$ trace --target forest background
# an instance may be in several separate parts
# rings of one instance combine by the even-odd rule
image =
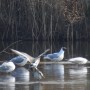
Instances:
[[[36,40],[40,41],[44,40],[46,41],[53,40],[57,41],[58,40],[67,41],[71,41],[71,40],[75,41],[80,40],[86,41],[87,39],[89,42],[90,38],[90,0],[0,0],[0,40],[10,40],[14,41],[21,40]]]

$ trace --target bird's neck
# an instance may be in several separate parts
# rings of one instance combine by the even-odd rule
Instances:
[[[65,53],[64,52],[64,50],[62,48],[59,52],[59,54]]]

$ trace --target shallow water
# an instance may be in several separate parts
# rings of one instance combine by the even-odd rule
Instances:
[[[36,71],[31,71],[28,67],[28,65],[27,65],[24,67],[17,67],[13,72],[8,74],[4,74],[0,73],[0,90],[90,90],[90,86],[89,88],[90,82],[90,65],[79,65],[81,66],[73,65],[60,64],[56,63],[58,64],[40,64],[38,67],[43,73],[45,77],[46,78],[41,77],[39,73]],[[41,53],[48,48],[52,49],[51,50],[50,52],[52,52],[59,51],[62,46],[68,47],[65,53],[65,57],[64,60],[73,57],[78,56],[82,56],[88,59],[90,59],[89,54],[89,43],[84,42],[84,44],[83,46],[83,42],[78,42],[74,44],[66,43],[65,42],[61,43],[56,43],[52,44],[44,42],[45,43],[33,42],[35,43],[29,42],[21,42],[9,48],[7,51],[10,52],[10,48],[18,49],[18,50],[26,52],[35,57],[39,55]],[[4,60],[8,60],[13,57],[15,56],[13,55],[8,54],[4,53],[1,53],[1,57],[0,59]],[[0,47],[1,51],[6,47],[10,44],[9,43],[5,43]]]
[[[0,74],[0,90],[31,90],[29,89],[34,90],[90,90],[89,85],[90,79],[89,66],[78,66],[78,67],[75,65],[64,65],[58,64],[55,64],[51,65],[40,65],[39,69],[42,71],[45,77],[46,78],[42,78],[37,72],[33,72],[24,67],[20,67],[16,68],[17,69],[10,74]]]

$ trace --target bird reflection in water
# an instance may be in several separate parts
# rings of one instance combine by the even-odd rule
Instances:
[[[16,79],[16,83],[19,83],[17,87],[18,89],[19,90],[29,90],[29,84],[28,84],[30,80],[30,72],[24,67],[20,67],[16,68],[14,72],[12,74]],[[21,83],[23,83],[22,87],[21,84]],[[27,85],[26,86],[26,84],[27,84]]]
[[[86,89],[87,85],[87,67],[83,66],[80,66],[76,67],[76,65],[74,65],[70,67],[68,72],[69,76],[68,78],[71,83],[67,85],[69,86],[68,87],[72,88],[74,90],[88,90]]]
[[[61,64],[46,64],[46,65],[44,65],[44,70],[43,70],[45,74],[45,76],[46,77],[45,80],[47,80],[47,83],[48,83],[52,85],[51,83],[53,83],[53,88],[56,89],[54,85],[59,84],[60,90],[63,90],[64,87],[64,82],[66,82],[64,81],[64,77],[65,76],[64,73],[66,73],[64,72],[64,65]],[[48,86],[47,85],[44,85],[44,88],[48,90],[51,90],[51,88],[50,85]],[[59,82],[61,83],[59,84]],[[58,83],[57,83],[58,82]],[[55,84],[56,83],[56,84]]]
[[[15,77],[12,76],[8,74],[6,74],[2,75],[4,74],[0,75],[0,90],[1,90],[1,88],[4,90],[15,90]]]
[[[57,78],[59,78],[63,79],[64,77],[64,65],[57,64],[54,64],[50,65],[44,65],[44,68],[45,74],[51,77],[51,76]]]
[[[29,90],[44,90],[43,86],[45,86],[40,83],[38,83],[36,84],[31,85]]]
[[[73,68],[69,69],[69,73],[71,77],[72,75],[72,78],[80,78],[87,77],[87,67],[83,66],[77,66],[79,67],[73,66]]]
[[[31,69],[30,69],[32,77],[33,78],[39,80],[43,78],[45,78],[42,72],[38,69],[39,70]]]
[[[29,82],[30,74],[30,73],[26,68],[22,67],[18,67],[18,69],[17,67],[13,73],[12,74],[14,77],[15,75],[16,81],[23,82]]]

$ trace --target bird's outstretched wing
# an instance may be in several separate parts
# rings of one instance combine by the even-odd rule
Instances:
[[[12,52],[20,56],[22,56],[26,58],[28,59],[26,60],[30,60],[32,63],[32,61],[34,58],[28,54],[23,52],[18,51],[13,49],[11,49]]]
[[[46,50],[38,56],[34,58],[33,62],[34,61],[35,61],[42,56],[47,53],[50,49],[48,49]]]
[[[49,51],[51,50],[49,49],[46,50],[41,54],[37,57],[39,57],[43,56],[45,54]]]

